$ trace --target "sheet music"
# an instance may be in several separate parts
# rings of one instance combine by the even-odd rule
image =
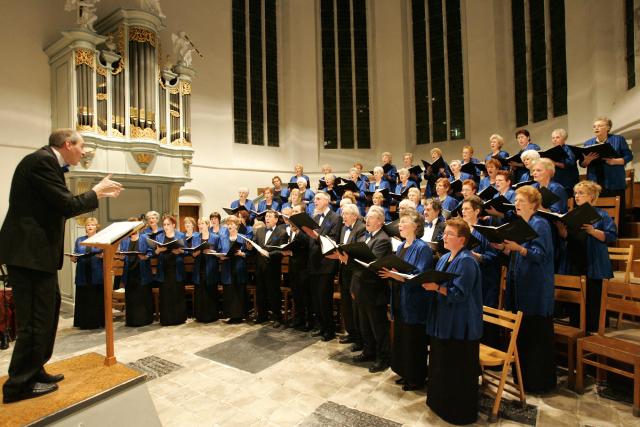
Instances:
[[[337,243],[330,238],[326,236],[322,235],[320,235],[321,249],[322,253],[325,254],[337,248],[339,248],[338,247]]]
[[[93,244],[111,244],[132,233],[134,230],[142,228],[145,224],[141,221],[122,221],[113,223],[104,229],[95,234],[95,235],[88,238],[80,244],[90,246]]]
[[[399,239],[395,237],[394,237],[390,239],[392,245],[392,249],[394,253],[396,252],[402,243],[402,240]]]

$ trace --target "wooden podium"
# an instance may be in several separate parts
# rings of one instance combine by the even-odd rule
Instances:
[[[111,366],[117,363],[114,351],[113,317],[112,308],[113,272],[113,262],[117,247],[122,239],[143,228],[145,224],[141,221],[125,221],[114,223],[82,242],[81,245],[98,248],[103,250],[104,311],[105,319],[106,345],[106,356],[104,362],[105,366]]]

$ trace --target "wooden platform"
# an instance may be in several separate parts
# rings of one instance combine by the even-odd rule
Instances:
[[[89,353],[46,365],[46,370],[51,374],[64,373],[65,379],[59,383],[59,390],[41,397],[8,404],[0,404],[0,426],[47,425],[98,403],[140,384],[144,383],[146,375],[119,363],[112,366],[104,366],[104,356],[94,353]],[[4,376],[0,380],[0,384],[4,383],[8,377]]]

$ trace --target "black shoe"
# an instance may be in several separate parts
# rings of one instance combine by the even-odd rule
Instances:
[[[240,318],[230,318],[224,322],[227,324],[238,324],[242,323],[242,319]]]
[[[355,343],[351,346],[350,350],[351,352],[355,352],[362,351],[363,349],[363,345],[359,343]]]
[[[290,327],[294,328],[298,330],[305,325],[303,321],[299,319],[295,319],[290,323]]]
[[[390,366],[388,362],[377,362],[369,368],[369,372],[371,373],[375,373],[380,372],[387,370]]]
[[[375,360],[375,358],[373,355],[369,355],[362,353],[361,354],[354,356],[352,359],[354,362],[359,363],[371,361]]]
[[[341,344],[346,344],[353,343],[355,342],[354,338],[350,335],[345,335],[347,336],[340,337],[338,341]]]
[[[51,384],[59,382],[63,380],[64,378],[64,374],[58,374],[52,375],[45,372],[47,371],[42,370],[36,377],[36,381],[40,383]]]
[[[396,380],[395,379],[395,383],[399,385],[403,385],[405,384],[405,380],[402,378],[400,378]]]
[[[279,320],[275,320],[272,325],[273,327],[274,328],[278,328],[283,325],[282,324]]]
[[[411,384],[404,384],[402,388],[405,391],[410,391],[419,390],[425,387],[423,386],[425,385]]]
[[[325,335],[324,331],[319,330],[315,332],[313,332],[311,336],[314,337],[324,336]]]
[[[48,384],[36,382],[29,391],[14,395],[3,395],[3,402],[5,404],[27,399],[38,397],[58,390],[58,385],[54,383],[52,384]]]
[[[323,342],[327,342],[332,340],[336,338],[336,336],[334,333],[330,333],[328,334],[323,334],[321,339]]]

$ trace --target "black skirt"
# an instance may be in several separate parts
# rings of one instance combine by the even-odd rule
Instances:
[[[84,286],[76,286],[76,290],[74,312],[74,321],[73,325],[81,329],[94,329],[103,328],[105,324],[104,305],[104,291],[102,285],[86,285]]]
[[[239,283],[235,272],[234,257],[230,259],[231,264],[231,283],[227,284],[223,284],[223,302],[224,316],[233,319],[241,319],[245,317],[246,313],[245,307],[246,293],[246,283]]]
[[[553,317],[531,316],[524,315],[522,321],[517,340],[517,348],[522,372],[524,391],[535,393],[543,393],[555,389],[557,384],[554,339]],[[512,374],[517,380],[514,363]]]
[[[424,385],[427,373],[428,337],[426,333],[426,327],[422,324],[408,324],[404,322],[396,315],[393,325],[394,338],[392,348],[391,363],[391,367],[394,372],[405,380],[405,384],[416,385],[420,386]]]
[[[206,264],[202,259],[200,264],[201,268],[199,284],[195,284],[194,291],[194,303],[195,319],[200,322],[207,323],[215,321],[218,319],[218,298],[217,285],[206,285]]]
[[[186,320],[186,302],[184,288],[184,284],[176,279],[176,260],[174,254],[167,254],[164,259],[164,280],[159,286],[160,312],[160,320],[161,326],[183,324]]]
[[[470,424],[477,421],[478,409],[479,341],[467,341],[450,339],[445,340],[430,336],[429,376],[427,390],[427,406],[448,423],[459,425]]]
[[[125,285],[125,312],[126,326],[137,327],[152,324],[154,311],[152,289],[151,285],[141,285],[139,269],[136,268],[128,271],[127,283]]]

